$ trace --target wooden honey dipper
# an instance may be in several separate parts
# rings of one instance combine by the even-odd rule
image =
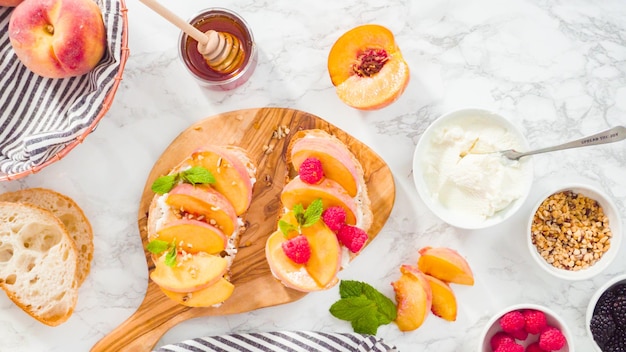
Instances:
[[[226,74],[233,72],[242,65],[245,58],[243,47],[239,39],[231,33],[210,30],[204,33],[163,6],[154,0],[139,0],[144,4],[173,24],[198,42],[198,50],[203,56],[209,67],[218,72]]]

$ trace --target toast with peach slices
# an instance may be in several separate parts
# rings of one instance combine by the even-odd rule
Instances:
[[[307,292],[328,289],[338,282],[337,273],[364,248],[370,238],[367,233],[372,223],[373,217],[362,165],[346,145],[336,137],[322,130],[313,129],[299,131],[293,136],[288,145],[286,157],[288,164],[292,165],[297,175],[288,181],[281,194],[281,201],[285,211],[278,223],[277,230],[270,235],[266,243],[266,257],[273,275],[286,286],[296,290]]]
[[[207,307],[219,305],[231,296],[235,286],[229,282],[229,270],[236,255],[239,238],[245,229],[245,214],[251,203],[252,189],[256,179],[256,167],[243,148],[232,146],[206,146],[195,151],[183,160],[166,175],[159,177],[151,187],[155,193],[149,209],[147,226],[148,246],[147,250],[152,253],[155,268],[149,276],[168,297],[181,304],[192,307]]]

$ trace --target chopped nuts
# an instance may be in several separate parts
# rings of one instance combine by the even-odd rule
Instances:
[[[568,190],[551,195],[542,202],[534,215],[533,222],[531,228],[532,243],[536,246],[538,252],[548,263],[557,268],[573,271],[577,271],[594,265],[610,247],[610,240],[612,236],[608,218],[598,202],[583,195]]]

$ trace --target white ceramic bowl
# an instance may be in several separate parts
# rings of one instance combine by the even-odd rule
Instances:
[[[526,233],[528,249],[533,259],[541,269],[556,277],[567,280],[584,280],[596,276],[609,266],[613,261],[617,255],[621,244],[622,234],[622,227],[620,214],[613,200],[599,188],[590,184],[576,183],[562,185],[545,193],[537,202],[530,212]],[[609,226],[613,235],[610,248],[600,259],[588,268],[575,271],[565,269],[557,268],[549,263],[542,257],[533,243],[531,234],[531,230],[533,219],[537,210],[543,201],[552,194],[558,193],[565,191],[572,191],[597,201],[602,208],[609,221]]]
[[[525,304],[518,304],[510,306],[496,313],[486,324],[480,336],[477,352],[492,352],[492,349],[490,345],[490,340],[501,328],[499,324],[499,319],[505,314],[512,311],[526,309],[532,309],[542,311],[546,316],[547,324],[560,330],[564,336],[567,342],[565,346],[556,352],[575,352],[575,347],[573,341],[573,336],[571,330],[562,318],[549,308],[540,305],[527,303]],[[526,341],[521,342],[517,340],[517,342],[525,347],[531,343],[537,341],[539,335],[529,335]]]
[[[441,160],[446,160],[448,166],[453,161],[457,154],[453,146],[450,150],[454,151],[440,158],[432,144],[434,139],[439,135],[444,127],[463,124],[463,130],[473,129],[486,124],[497,127],[501,131],[506,131],[519,146],[517,150],[523,151],[528,149],[528,144],[524,136],[516,126],[501,115],[487,110],[475,108],[468,108],[451,112],[440,117],[427,128],[421,137],[415,149],[413,160],[413,176],[415,185],[420,196],[429,209],[442,220],[455,227],[467,229],[478,229],[493,226],[507,219],[517,211],[527,198],[533,179],[532,163],[530,158],[523,158],[518,162],[507,161],[503,156],[501,161],[507,165],[515,165],[520,168],[522,175],[519,180],[521,192],[520,197],[492,215],[484,218],[472,214],[465,216],[458,211],[452,210],[434,194],[434,186],[432,181],[434,172],[432,164]],[[466,162],[478,160],[484,156],[471,155],[471,159],[463,160]],[[442,194],[452,194],[447,187],[441,187]],[[489,172],[482,173],[487,182],[491,181]],[[502,182],[506,184],[510,186],[510,182]],[[476,208],[469,205],[468,209]],[[460,189],[460,187],[453,187],[453,189]],[[449,203],[454,205],[454,200]],[[479,138],[483,135],[478,133]]]
[[[626,283],[626,274],[622,274],[615,277],[611,279],[600,287],[594,294],[591,298],[588,305],[586,312],[585,326],[588,336],[592,340],[595,351],[602,352],[600,348],[594,340],[593,335],[590,329],[590,324],[593,313],[596,305],[602,294],[615,285],[622,284]]]

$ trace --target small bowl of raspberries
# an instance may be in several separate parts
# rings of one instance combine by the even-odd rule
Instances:
[[[564,321],[554,312],[548,308],[534,304],[519,304],[505,308],[493,316],[484,328],[478,352],[574,352],[572,334]]]
[[[611,279],[600,287],[591,298],[586,313],[586,329],[593,342],[597,352],[616,351],[626,351],[626,274],[622,274]]]

